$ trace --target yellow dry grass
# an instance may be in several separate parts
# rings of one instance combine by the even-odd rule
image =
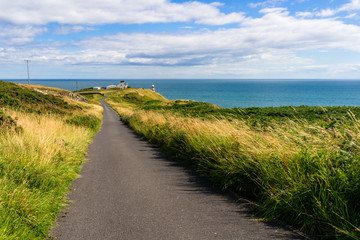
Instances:
[[[86,107],[82,110],[83,112],[83,113],[91,115],[95,115],[96,117],[101,118],[103,111],[103,109],[101,105],[89,104],[83,102],[79,102],[81,103],[77,103],[83,106],[88,106]]]
[[[163,132],[165,128],[172,133],[182,133],[191,146],[203,146],[215,154],[222,155],[226,152],[230,155],[236,155],[241,151],[241,155],[249,159],[280,159],[296,157],[305,147],[315,153],[319,151],[337,152],[341,150],[342,145],[346,138],[353,139],[353,147],[359,148],[360,136],[360,123],[357,119],[352,129],[348,128],[345,133],[335,129],[330,130],[319,126],[315,126],[304,121],[300,122],[288,121],[280,123],[273,123],[272,127],[265,129],[247,126],[246,122],[235,119],[231,121],[218,119],[204,120],[198,118],[186,117],[175,114],[151,111],[137,111],[123,107],[115,107],[120,115],[132,116],[132,122],[136,120],[140,124],[134,124],[132,127],[146,129],[156,129],[160,126],[165,126],[158,130]],[[140,132],[145,131],[139,129]]]
[[[202,145],[206,142],[208,147],[212,151],[217,148],[220,152],[228,149],[219,149],[219,143],[225,144],[236,145],[241,149],[245,149],[244,154],[250,158],[270,156],[282,156],[286,153],[291,155],[298,151],[292,135],[286,132],[284,127],[271,131],[256,131],[248,126],[245,122],[237,120],[232,121],[215,119],[211,120],[204,120],[196,118],[189,118],[180,116],[175,114],[163,113],[159,113],[151,111],[138,111],[136,114],[137,119],[149,128],[159,125],[167,125],[167,128],[174,132],[183,132],[194,145]],[[119,112],[121,114],[133,115],[135,111],[124,108],[121,108]]]
[[[13,129],[0,132],[0,164],[2,172],[0,179],[0,210],[0,218],[0,237],[4,236],[10,239],[40,239],[40,236],[45,236],[56,217],[57,212],[64,202],[66,193],[69,187],[70,181],[76,177],[82,162],[83,164],[87,147],[91,140],[94,132],[88,128],[66,123],[62,116],[47,114],[33,114],[4,109],[4,113],[17,120],[17,124],[23,130]],[[15,223],[17,227],[14,230]]]
[[[135,112],[135,111],[129,108],[118,106],[114,107],[114,109],[121,115],[119,116],[124,116],[128,117],[134,114]]]
[[[6,154],[10,154],[9,159],[25,159],[33,161],[40,166],[45,166],[58,154],[66,155],[68,150],[65,145],[72,146],[76,146],[80,149],[84,150],[89,142],[90,134],[87,129],[67,124],[62,119],[57,116],[49,115],[39,115],[7,110],[6,113],[17,120],[18,125],[23,128],[23,132],[16,134],[13,132],[5,132],[0,139],[0,151]]]

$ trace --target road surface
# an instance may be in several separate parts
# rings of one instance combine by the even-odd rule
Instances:
[[[56,225],[51,234],[57,239],[69,240],[74,239],[79,240],[122,239],[131,240],[150,239],[163,240],[192,239],[196,240],[221,239],[240,239],[244,240],[261,239],[303,239],[302,237],[290,231],[263,223],[253,219],[249,210],[244,203],[237,202],[235,198],[212,187],[208,181],[195,175],[192,171],[185,168],[175,161],[164,156],[155,147],[140,139],[125,125],[121,122],[118,115],[106,104],[102,101],[104,111],[103,126],[88,149],[88,161],[83,167],[80,178],[75,181],[70,196],[72,203],[62,212]]]

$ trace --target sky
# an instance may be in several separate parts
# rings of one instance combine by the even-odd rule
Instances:
[[[223,0],[217,1],[205,0],[193,1],[171,0],[0,0],[0,79],[27,79],[26,60],[30,60],[30,78],[35,79],[173,79],[356,79],[360,79],[360,0]]]

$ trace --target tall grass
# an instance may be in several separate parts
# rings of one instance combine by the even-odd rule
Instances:
[[[17,125],[22,127],[22,132],[11,129],[0,131],[0,239],[42,239],[46,237],[49,229],[56,219],[56,215],[66,200],[66,193],[69,189],[71,181],[76,178],[85,157],[87,147],[95,131],[84,127],[79,127],[72,124],[67,124],[63,119],[56,115],[46,114],[32,114],[10,110],[5,110],[6,114],[17,120]]]
[[[164,111],[144,110],[133,108],[129,109],[118,103],[109,101],[112,105],[133,129],[150,141],[157,144],[170,154],[195,167],[198,171],[226,189],[230,189],[253,200],[255,207],[264,220],[278,220],[288,223],[313,236],[323,239],[360,239],[360,172],[360,122],[351,112],[340,120],[335,122],[330,119],[321,119],[322,123],[318,124],[302,119],[290,119],[284,118],[259,127],[254,126],[252,119],[243,120],[233,119],[187,117],[172,111]]]
[[[84,99],[71,92],[59,89],[28,85],[23,85],[0,81],[0,227],[0,239],[42,239],[46,237],[49,229],[54,222],[57,214],[66,200],[66,194],[69,189],[72,180],[77,177],[81,164],[85,160],[86,149],[92,138],[100,127],[102,111],[101,106],[85,103]]]

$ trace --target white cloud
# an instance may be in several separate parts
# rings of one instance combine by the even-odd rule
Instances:
[[[264,14],[275,13],[281,14],[284,15],[288,15],[289,12],[288,12],[286,8],[263,8],[265,9],[261,9],[259,12]]]
[[[54,43],[41,46],[36,44],[14,48],[1,46],[0,53],[0,62],[17,62],[30,58],[33,62],[66,64],[71,65],[134,66],[138,65],[158,67],[162,66],[183,68],[200,69],[212,68],[212,74],[222,74],[234,68],[250,74],[279,72],[283,71],[294,73],[304,70],[317,73],[326,71],[326,65],[317,65],[308,57],[300,57],[295,54],[299,51],[330,51],[334,49],[345,49],[360,52],[360,26],[346,24],[342,21],[330,18],[313,19],[291,16],[287,9],[281,8],[267,8],[260,11],[264,16],[257,18],[246,18],[238,28],[216,30],[186,31],[177,34],[171,33],[121,33],[113,35],[91,37],[72,44],[69,50],[69,45],[61,46]],[[26,31],[27,42],[45,29],[32,27],[14,28],[13,26],[0,32],[0,39],[11,39],[11,36],[17,36]],[[348,65],[339,65],[336,73],[340,74],[350,70]]]
[[[358,18],[358,15],[355,13],[353,13],[348,15],[344,18],[350,19],[354,19]]]
[[[85,31],[91,31],[95,29],[92,27],[86,27],[79,25],[74,25],[72,26],[61,26],[58,28],[54,30],[54,34],[57,35],[66,35],[71,33],[75,33]]]
[[[296,12],[295,16],[306,18],[310,18],[315,16],[318,17],[324,17],[324,18],[333,16],[341,12],[350,12],[360,10],[360,0],[351,0],[349,3],[345,4],[338,8],[333,9],[327,8],[329,9],[316,10],[316,9],[312,12]],[[352,13],[345,17],[346,18],[354,18],[357,16],[356,13]]]
[[[324,9],[320,11],[321,12],[316,13],[316,16],[323,17],[329,17],[334,15],[338,12],[336,10],[330,9]]]
[[[360,10],[360,0],[351,0],[350,2],[346,4],[339,8],[339,11],[351,11]]]
[[[253,8],[261,7],[266,8],[270,7],[272,8],[278,6],[276,5],[280,5],[288,1],[286,0],[266,0],[266,1],[254,3],[249,3],[249,6]]]
[[[15,26],[11,25],[1,26],[0,24],[0,44],[5,45],[16,45],[28,43],[33,41],[37,35],[41,34],[47,31],[47,29],[46,28],[30,26]]]
[[[276,9],[262,9],[264,16],[260,18],[246,19],[240,28],[224,29],[213,31],[204,31],[175,34],[166,33],[162,34],[151,33],[121,33],[114,35],[89,38],[76,43],[71,47],[77,47],[77,51],[67,52],[59,47],[54,46],[54,50],[46,49],[45,53],[40,50],[31,57],[55,61],[60,61],[71,64],[126,64],[163,65],[202,65],[232,63],[253,60],[263,61],[268,58],[278,62],[282,55],[288,61],[295,58],[293,52],[301,50],[310,50],[347,49],[360,52],[360,26],[348,25],[338,20],[330,19],[305,19],[293,17],[284,9]],[[300,64],[299,60],[293,64]]]
[[[202,24],[217,25],[240,22],[243,20],[243,14],[235,12],[227,14],[222,13],[218,8],[223,4],[217,2],[210,4],[192,1],[181,3],[173,3],[168,0],[79,0],[75,1],[71,0],[46,0],[16,1],[0,1],[0,21],[3,21],[15,24],[46,24],[50,22],[56,22],[62,24],[100,24],[115,23],[132,24],[153,23],[184,22],[195,21]]]
[[[310,18],[314,16],[316,14],[312,12],[297,12],[296,11],[295,16],[303,18]]]
[[[245,17],[244,18],[243,14],[235,13],[231,13],[229,14],[222,14],[217,18],[213,18],[211,15],[205,16],[204,17],[197,20],[196,19],[196,23],[200,24],[213,25],[223,25],[233,23],[239,23],[243,21],[244,21]]]

